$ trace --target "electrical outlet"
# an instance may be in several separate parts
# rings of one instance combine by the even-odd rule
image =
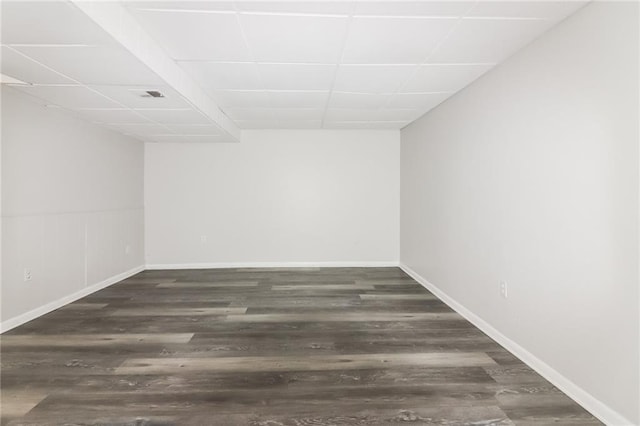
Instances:
[[[131,253],[131,247],[130,245],[126,245],[125,250],[125,254],[128,255]]]
[[[501,281],[500,284],[500,293],[503,298],[507,299],[508,297],[508,283],[505,281]]]
[[[32,277],[32,274],[30,269],[28,268],[24,268],[23,273],[23,279],[26,283],[26,281],[31,281]]]
[[[201,235],[200,238],[201,243],[204,244],[207,242],[207,236],[205,235]]]

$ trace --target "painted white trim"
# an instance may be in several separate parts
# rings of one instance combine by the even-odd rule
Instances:
[[[63,306],[127,278],[140,272],[146,268],[142,265],[111,277],[98,283],[82,289],[76,292],[17,316],[4,321],[0,323],[0,333],[3,333],[34,319],[46,314]]]
[[[530,352],[500,332],[487,322],[478,316],[417,273],[404,263],[400,262],[399,266],[405,272],[449,306],[498,343],[574,400],[593,415],[606,424],[612,426],[632,426],[635,424],[623,416],[576,384]]]
[[[160,270],[165,269],[169,270],[176,269],[213,269],[236,268],[285,268],[308,267],[399,267],[399,261],[348,261],[346,262],[242,262],[220,263],[195,263],[173,264],[147,264],[145,269],[152,270]]]

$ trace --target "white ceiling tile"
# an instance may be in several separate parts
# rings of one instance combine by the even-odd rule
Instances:
[[[190,108],[190,104],[183,99],[176,91],[167,86],[153,86],[90,86],[91,88],[116,101],[130,108]],[[150,90],[159,91],[165,96],[156,98],[150,96],[145,92]]]
[[[446,35],[458,19],[403,18],[399,17],[355,17],[351,23],[346,41],[342,58],[342,63],[371,64],[418,64],[424,62],[435,47]]]
[[[416,119],[422,115],[424,111],[416,109],[406,108],[385,108],[377,111],[377,115],[376,120],[381,121],[403,121],[407,122],[412,121]]]
[[[235,124],[241,129],[275,129],[280,128],[280,124],[275,120],[234,120]]]
[[[222,134],[220,128],[214,125],[201,125],[179,124],[174,124],[168,126],[170,130],[178,134],[184,135],[197,136],[211,136],[218,135]]]
[[[419,67],[417,71],[405,85],[399,89],[403,93],[420,92],[447,92],[458,91],[473,81],[493,67],[493,64],[427,64]]]
[[[523,19],[482,19],[464,18],[460,23],[428,61],[434,63],[456,63],[499,62],[504,59],[548,29],[553,24],[551,21]]]
[[[233,89],[242,90],[263,90],[256,63],[228,63],[200,62],[180,62],[178,63],[197,80],[203,88],[207,88],[223,90],[229,90]]]
[[[119,130],[126,134],[132,134],[142,136],[147,136],[157,134],[161,134],[169,132],[169,131],[166,127],[159,124],[153,123],[121,123],[119,124],[110,124],[110,126]]]
[[[171,124],[211,124],[208,118],[199,112],[192,109],[136,109],[135,111],[148,118],[153,121],[168,125]]]
[[[225,109],[225,113],[233,120],[248,121],[275,121],[276,119],[275,113],[273,109],[269,108],[259,108],[248,107],[244,108],[229,108]]]
[[[161,134],[157,135],[152,135],[146,136],[144,138],[154,142],[163,143],[183,143],[187,142],[185,136],[172,134]]]
[[[538,18],[547,18],[556,20],[561,19],[573,13],[585,5],[588,1],[509,1],[479,0],[467,16],[488,17],[515,17]]]
[[[211,97],[216,101],[219,106],[224,108],[233,107],[253,106],[254,107],[267,107],[271,106],[270,100],[267,92],[259,90],[223,90],[219,91],[211,91]]]
[[[351,2],[345,1],[308,1],[237,1],[238,10],[246,12],[262,12],[288,14],[319,14],[323,15],[328,14],[348,15],[353,9]]]
[[[379,115],[377,110],[373,109],[328,108],[325,117],[325,121],[335,122],[348,121],[367,121],[374,120],[378,119]]]
[[[170,10],[166,11],[160,10],[134,9],[133,14],[148,33],[162,46],[169,56],[176,60],[204,60],[227,61],[243,61],[249,59],[249,51],[244,41],[236,13],[204,13],[189,11]]]
[[[370,121],[364,120],[366,121],[324,121],[323,128],[332,129],[371,129]]]
[[[3,74],[16,78],[22,81],[34,84],[72,84],[75,82],[62,75],[43,66],[6,46],[2,46],[0,56],[1,58],[0,67]]]
[[[321,120],[325,109],[305,108],[275,108],[274,111],[277,119],[281,121],[293,121],[300,120],[311,121],[315,120],[319,121]]]
[[[58,46],[50,47],[18,46],[16,49],[37,61],[59,72],[84,84],[93,85],[158,85],[163,83],[159,77],[145,66],[132,54],[121,48],[108,46],[85,46],[63,47]]]
[[[186,142],[191,143],[219,143],[236,142],[232,140],[227,136],[222,134],[216,135],[183,135]]]
[[[328,106],[331,108],[378,108],[385,105],[390,96],[389,94],[378,94],[358,93],[334,92],[331,95]]]
[[[96,24],[77,8],[69,2],[57,1],[2,1],[1,28],[1,38],[3,44],[106,44],[113,43],[109,36]]]
[[[347,17],[273,15],[254,14],[241,14],[241,22],[251,50],[255,59],[260,62],[299,62],[322,63],[336,63],[339,58],[348,21]]]
[[[365,1],[357,3],[355,14],[360,15],[400,16],[433,16],[458,17],[463,15],[474,5],[474,1]]]
[[[329,91],[270,91],[268,94],[271,106],[278,108],[323,108],[326,104],[329,95]]]
[[[325,121],[335,122],[354,121],[409,121],[413,120],[422,114],[422,111],[415,109],[402,109],[398,108],[388,109],[345,109],[331,108],[326,111]]]
[[[334,65],[296,64],[259,64],[258,68],[264,87],[268,90],[329,90],[333,81],[336,67]]]
[[[116,103],[96,92],[82,86],[15,86],[16,89],[36,97],[44,100],[48,103],[71,109],[90,108],[117,108],[121,106]]]
[[[322,128],[322,120],[300,120],[284,121],[280,120],[279,123],[279,127],[283,129],[318,129]]]
[[[158,1],[148,0],[136,1],[128,0],[123,4],[130,9],[183,10],[221,11],[235,11],[235,2],[231,1],[216,0],[214,1],[190,0],[168,1]]]
[[[215,143],[239,143],[240,139],[233,136],[227,133],[225,133],[217,137],[219,140]]]
[[[114,125],[106,123],[92,123],[100,126],[100,127],[108,129],[130,138],[142,141],[146,141],[147,136],[145,135],[128,132],[127,130],[120,127],[122,125]]]
[[[410,123],[410,121],[372,121],[368,124],[370,129],[385,129],[383,130],[392,129],[390,130],[397,129],[401,129]]]
[[[348,92],[379,93],[394,93],[402,83],[407,80],[411,73],[415,70],[416,66],[408,65],[341,65],[338,69],[334,86],[334,90]]]
[[[452,95],[452,93],[399,93],[392,96],[386,106],[390,108],[411,108],[425,111],[436,106]]]
[[[128,109],[85,109],[81,110],[75,110],[78,114],[91,121],[102,123],[150,123],[150,120]]]

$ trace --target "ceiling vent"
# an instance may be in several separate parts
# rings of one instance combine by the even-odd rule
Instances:
[[[165,96],[161,92],[153,90],[149,90],[151,91],[146,91],[140,96],[145,97],[162,98]]]

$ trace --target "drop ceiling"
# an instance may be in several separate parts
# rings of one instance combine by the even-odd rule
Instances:
[[[2,74],[30,84],[14,86],[49,105],[62,107],[91,121],[150,142],[224,142],[238,140],[239,129],[280,128],[399,129],[420,117],[584,5],[582,1],[396,1],[260,1],[125,1],[96,4],[78,1],[2,1]],[[147,90],[158,90],[165,95],[161,98],[145,97]]]

